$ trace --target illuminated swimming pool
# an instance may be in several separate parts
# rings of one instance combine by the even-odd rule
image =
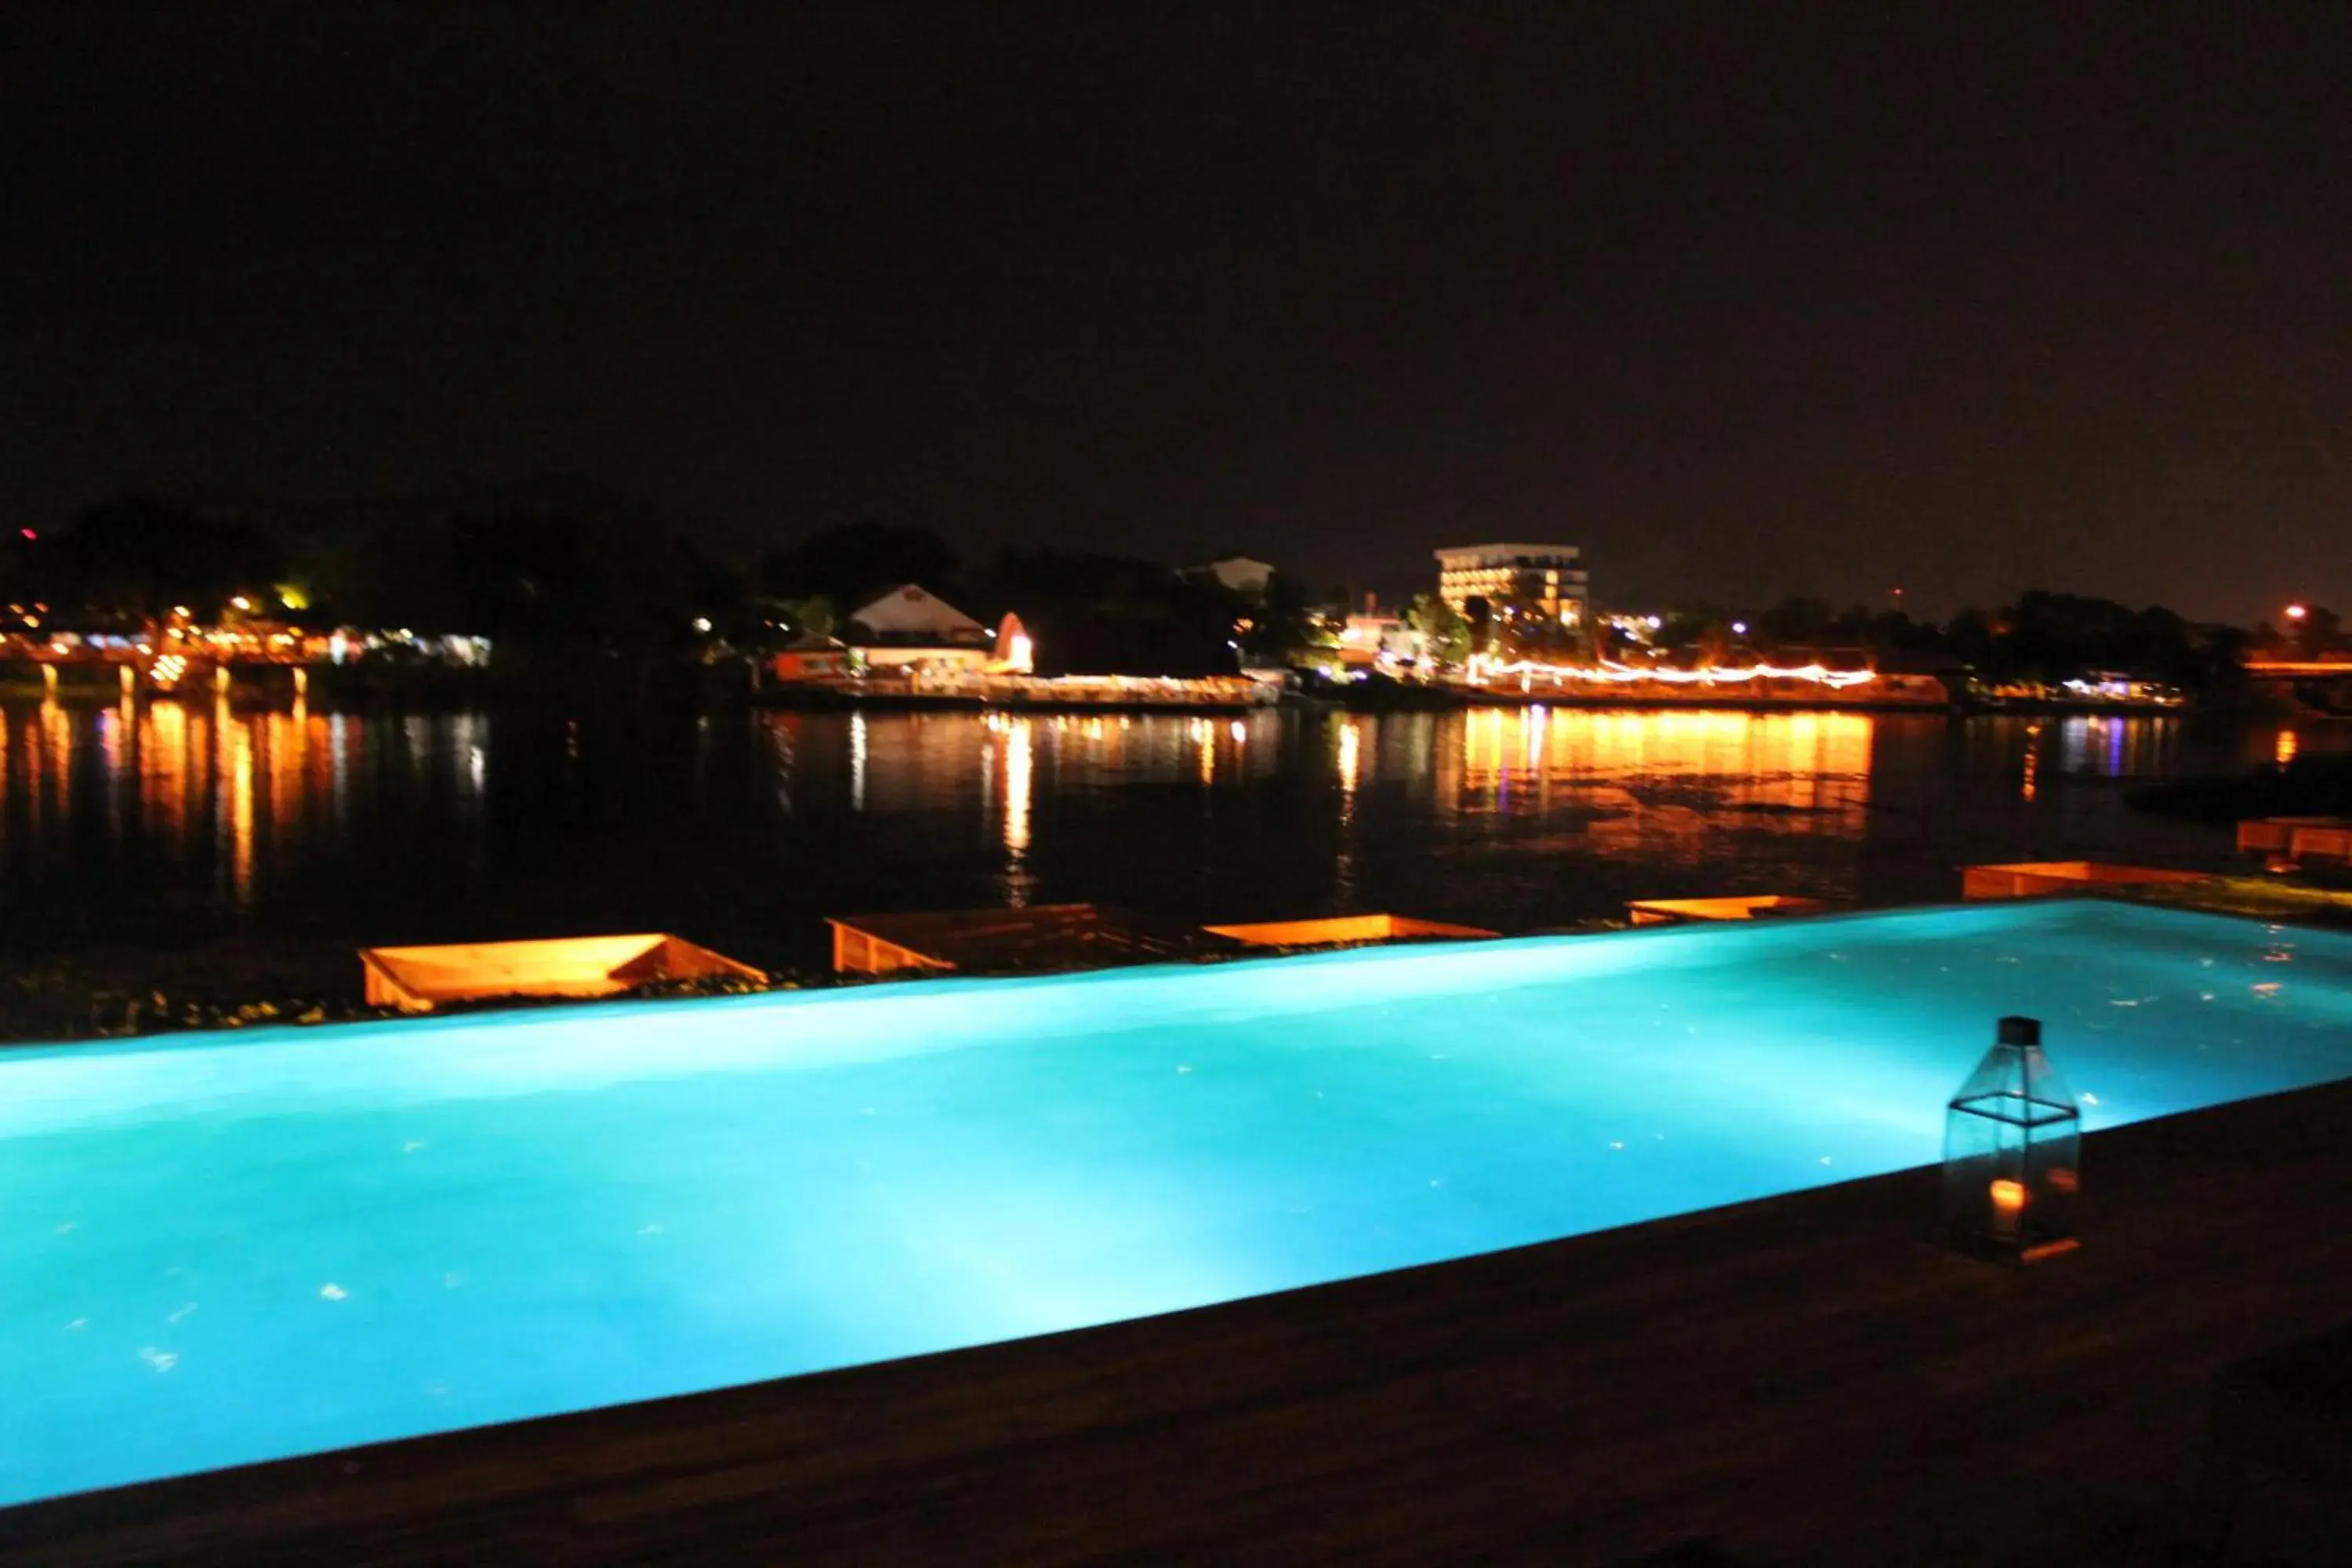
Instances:
[[[2094,1128],[2352,1075],[2352,937],[2105,904],[2060,902],[1364,952],[1227,965],[567,1010],[0,1054],[0,1501],[25,1499],[383,1438],[656,1396],[1147,1314],[1572,1234],[1934,1161],[1943,1104],[2006,1011],[2036,1014]]]

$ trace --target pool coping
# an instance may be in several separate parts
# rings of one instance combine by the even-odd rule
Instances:
[[[644,1557],[1071,1562],[1122,1554],[1374,1561],[1498,1555],[1609,1563],[1704,1535],[1741,1557],[1832,1563],[1919,1560],[2000,1510],[2007,1537],[2095,1563],[2142,1561],[2197,1519],[2198,1451],[2210,1376],[2222,1363],[2339,1321],[2352,1301],[2352,1247],[2336,1239],[2352,1203],[2352,1079],[2103,1131],[2086,1138],[2084,1251],[2022,1272],[1969,1261],[1926,1242],[1934,1173],[1917,1169],[1538,1245],[1120,1323],[673,1398],[388,1443],[26,1504],[0,1511],[0,1563],[209,1561],[604,1561]]]
[[[270,1043],[347,1031],[398,1027],[404,1037],[511,1022],[543,1021],[549,1024],[627,1016],[642,1017],[688,1008],[751,1009],[835,1004],[870,993],[878,996],[956,994],[976,988],[1026,988],[1084,982],[1107,983],[1279,964],[1310,967],[1385,956],[1400,959],[1601,942],[1690,942],[1762,930],[1782,931],[1895,918],[1963,913],[2022,915],[2054,920],[2088,906],[2119,907],[2161,917],[2234,922],[2347,938],[2352,929],[2081,892],[2066,892],[2018,900],[1959,900],[1836,909],[1759,921],[1696,921],[1569,933],[1545,932],[1472,940],[1429,940],[1272,953],[1258,953],[1041,973],[946,973],[705,994],[497,1002],[464,1008],[300,1023],[284,1019],[249,1025],[53,1040],[0,1038],[0,1058],[71,1054],[121,1054]]]

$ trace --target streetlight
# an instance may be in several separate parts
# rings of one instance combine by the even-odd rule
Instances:
[[[2300,602],[2285,605],[2284,612],[2286,618],[2292,621],[2304,621],[2308,616],[2308,607]]]

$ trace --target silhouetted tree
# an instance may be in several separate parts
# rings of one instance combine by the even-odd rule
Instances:
[[[1317,655],[1337,650],[1340,641],[1339,628],[1322,607],[1309,604],[1304,592],[1278,570],[1270,579],[1261,600],[1252,603],[1236,598],[1237,623],[1244,626],[1239,640],[1243,657],[1255,665],[1271,666],[1310,661]]]
[[[1472,649],[1472,633],[1468,620],[1437,594],[1424,593],[1416,595],[1403,615],[1408,626],[1422,636],[1429,658],[1443,666],[1456,666],[1465,661]]]
[[[43,577],[43,569],[51,545],[45,545],[36,538],[26,539],[21,530],[11,530],[0,535],[0,600],[14,602],[44,599],[47,585]]]
[[[186,605],[200,619],[215,617],[227,599],[240,594],[267,597],[284,571],[284,552],[273,536],[250,525],[210,515],[185,502],[132,497],[84,509],[37,557],[51,602],[68,602],[105,616],[141,622],[159,620],[176,605]]]
[[[1732,642],[1731,615],[1720,606],[1704,602],[1686,602],[1674,605],[1661,616],[1662,624],[1654,640],[1660,646],[1675,651],[1692,662],[1702,665],[1719,664],[1727,660]]]
[[[2309,605],[2300,619],[2291,624],[2291,651],[2300,658],[2317,658],[2339,650],[2343,641],[2341,617],[2333,610],[2318,605]]]
[[[821,594],[795,599],[788,599],[775,602],[786,619],[790,629],[795,637],[831,637],[840,625],[840,612],[833,601]]]
[[[697,618],[722,619],[748,607],[741,584],[719,563],[672,530],[654,523],[508,512],[491,517],[456,517],[433,526],[388,529],[371,538],[362,549],[363,575],[347,595],[354,618],[370,625],[406,627],[419,632],[476,634],[522,645],[593,644],[610,649],[686,643]]]
[[[916,584],[954,603],[961,589],[959,556],[940,537],[925,530],[860,521],[820,531],[785,550],[767,555],[760,564],[760,586],[771,595],[798,599],[818,595],[832,600],[842,615],[850,614],[887,590],[904,584]]]
[[[1471,651],[1475,653],[1493,651],[1495,639],[1495,617],[1491,602],[1483,595],[1468,595],[1464,600],[1462,614],[1467,626]]]
[[[2055,683],[2099,672],[2117,671],[2197,689],[2214,689],[2232,683],[2240,670],[2244,641],[2242,634],[2220,635],[2192,627],[2181,616],[2158,605],[2139,609],[2097,597],[2031,590],[2003,613],[1998,625],[1956,619],[1943,632],[1943,643],[1988,677]]]
[[[1238,623],[1254,613],[1219,587],[1188,579],[1162,565],[1123,557],[1043,549],[1005,551],[976,576],[968,608],[986,620],[1010,610],[1018,614],[1034,640],[1038,668],[1044,673],[1113,673],[1183,676],[1232,673],[1237,668]]]
[[[1795,645],[1816,647],[1832,638],[1838,616],[1826,600],[1792,595],[1757,617],[1756,629],[1759,636],[1770,646]]]
[[[1950,654],[1964,664],[1974,667],[1988,667],[1994,658],[1997,630],[1993,618],[1976,609],[1969,608],[1958,612],[1946,624],[1942,634],[1944,646]]]

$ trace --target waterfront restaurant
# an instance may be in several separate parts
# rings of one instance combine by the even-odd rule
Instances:
[[[993,640],[986,626],[916,584],[900,584],[855,611],[849,617],[848,642],[861,656],[865,668],[875,672],[897,674],[915,670],[981,672],[991,662]]]

